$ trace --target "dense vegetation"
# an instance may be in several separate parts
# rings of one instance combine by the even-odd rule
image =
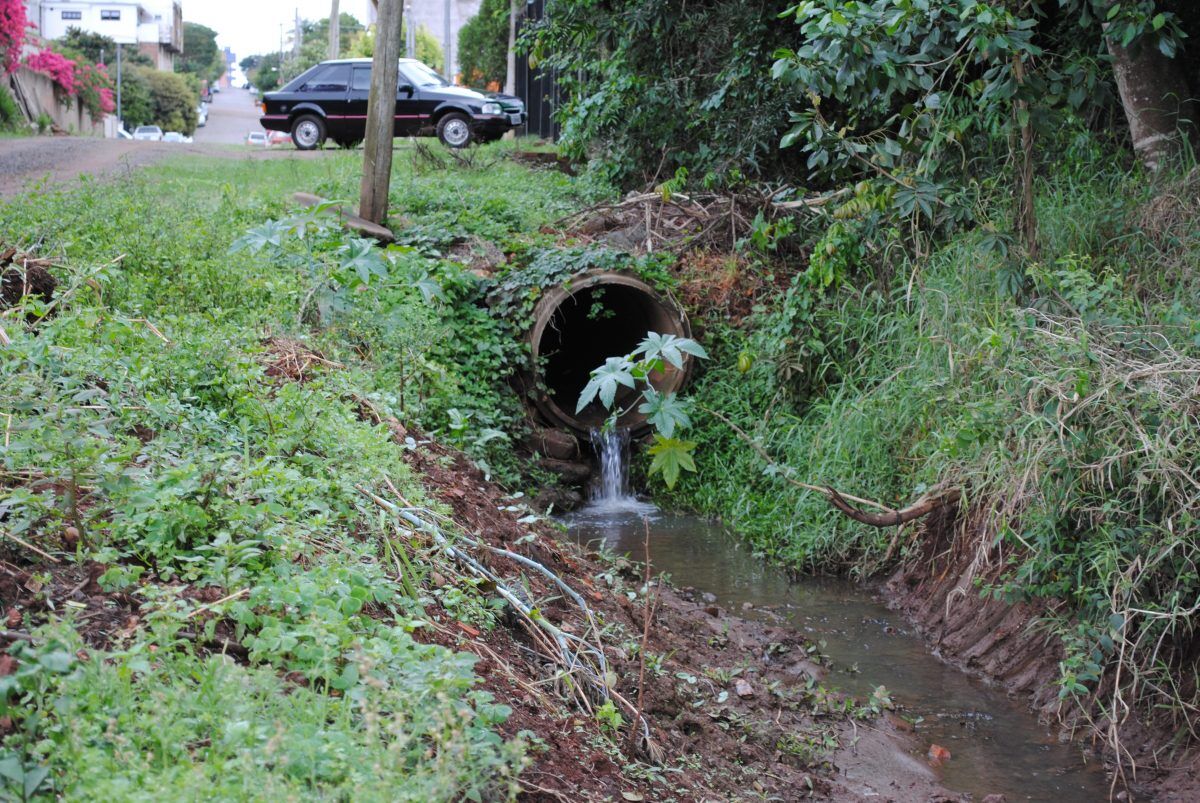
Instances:
[[[382,446],[364,404],[460,447],[515,492],[540,480],[515,455],[525,416],[505,380],[523,355],[514,338],[539,289],[592,266],[636,271],[691,302],[702,364],[687,407],[653,411],[670,428],[690,426],[666,472],[660,450],[640,457],[649,488],[663,501],[720,517],[772,558],[804,570],[875,575],[919,554],[923,543],[954,543],[978,594],[1031,605],[1062,652],[1060,698],[1113,729],[1107,741],[1121,756],[1119,724],[1134,716],[1152,725],[1156,745],[1196,745],[1200,483],[1200,173],[1193,156],[1200,14],[1183,0],[1008,2],[898,0],[779,2],[553,1],[523,39],[532,60],[555,67],[565,90],[562,152],[589,165],[582,181],[485,159],[425,150],[399,161],[393,189],[400,243],[382,250],[280,207],[279,187],[310,183],[330,198],[354,194],[356,156],[232,168],[217,181],[203,165],[188,162],[113,190],[93,187],[3,207],[0,242],[37,243],[60,259],[70,302],[33,329],[21,329],[0,365],[0,390],[15,401],[6,443],[4,525],[15,538],[55,532],[76,555],[103,558],[105,589],[140,594],[155,613],[100,660],[86,660],[72,615],[12,648],[24,671],[2,678],[12,730],[3,760],[35,788],[119,795],[124,784],[304,795],[401,788],[420,799],[508,794],[527,745],[495,738],[505,712],[477,690],[461,657],[414,641],[422,593],[380,580],[391,535],[356,487],[389,478],[409,500],[424,494],[396,449]],[[679,198],[731,209],[727,247],[689,248],[689,231],[670,235],[671,252],[636,256],[577,244],[547,225],[614,187],[647,189],[646,214]],[[953,488],[955,501],[919,523],[880,529],[843,517],[820,489],[828,485],[893,509]],[[197,649],[189,618],[204,604],[224,605],[250,662],[232,666]],[[149,736],[121,751],[96,746],[115,705],[139,734],[151,718],[180,723],[163,743]],[[496,616],[485,595],[433,585],[437,603],[486,625]],[[510,266],[491,284],[462,269],[473,249],[502,253]],[[588,387],[603,396],[603,381],[649,373],[636,353]],[[320,365],[292,383],[277,378],[296,348]],[[260,86],[303,67],[260,61]],[[1167,111],[1146,104],[1145,76],[1154,74]],[[500,36],[501,3],[474,28]],[[315,27],[301,57],[319,61],[324,36]],[[156,692],[154,707],[130,690],[133,677]],[[233,725],[193,749],[214,718]],[[206,586],[244,596],[202,604]]]
[[[772,555],[806,569],[871,572],[893,565],[930,529],[873,529],[844,519],[819,492],[796,490],[794,483],[837,487],[897,509],[936,490],[963,491],[953,533],[971,533],[973,576],[981,593],[1038,604],[1065,650],[1060,693],[1108,722],[1123,720],[1129,704],[1186,743],[1194,740],[1197,567],[1196,476],[1197,269],[1195,144],[1198,16],[1181,3],[815,2],[731,6],[725,3],[554,3],[523,40],[535,58],[557,67],[569,99],[561,112],[565,149],[617,183],[654,187],[663,197],[727,187],[759,212],[719,272],[708,257],[684,258],[679,271],[702,287],[759,288],[753,313],[742,322],[700,301],[713,362],[696,386],[696,472],[668,499],[724,518]]]
[[[358,489],[391,481],[407,499],[421,503],[426,494],[387,431],[361,410],[390,414],[512,469],[504,428],[516,431],[513,400],[495,369],[504,340],[477,299],[478,280],[438,251],[447,242],[476,232],[515,249],[537,246],[537,228],[578,201],[568,178],[509,165],[448,180],[471,184],[472,194],[447,192],[446,174],[425,175],[398,159],[396,204],[413,217],[408,244],[383,252],[342,233],[325,214],[293,218],[280,199],[285,186],[346,195],[357,185],[358,158],[332,155],[318,162],[228,162],[215,182],[210,161],[195,160],[125,179],[117,186],[91,184],[0,205],[0,242],[31,246],[61,265],[62,293],[51,316],[29,330],[8,313],[0,385],[9,415],[3,456],[3,556],[34,540],[85,570],[96,559],[109,567],[98,582],[109,595],[133,594],[142,605],[141,620],[90,623],[48,573],[42,591],[58,620],[7,649],[0,677],[0,795],[50,791],[74,798],[123,799],[168,787],[177,797],[309,797],[426,800],[508,798],[525,749],[520,741],[501,742],[493,728],[507,713],[477,687],[470,659],[409,635],[425,625],[424,605],[444,603],[476,627],[493,627],[497,612],[484,593],[443,580],[423,589],[431,568],[422,562],[404,586],[386,569],[406,547]],[[196,615],[217,598],[236,632],[216,631]],[[227,639],[246,645],[246,665],[204,647]],[[112,639],[107,650],[85,647],[85,639]],[[44,303],[30,298],[24,311],[40,316]],[[23,628],[17,611],[3,627]],[[528,192],[510,193],[518,179]]]
[[[511,3],[507,0],[483,0],[478,14],[466,23],[459,32],[457,51],[462,84],[469,86],[503,88],[507,73],[508,39]]]
[[[150,58],[131,45],[122,45],[123,70],[122,81],[122,115],[127,131],[142,125],[154,124],[166,131],[177,131],[190,135],[196,127],[200,92],[200,76],[184,70],[179,73],[171,73],[158,70]],[[65,36],[55,43],[55,47],[77,61],[101,63],[114,60],[117,46],[110,37],[71,27]],[[109,80],[107,111],[115,111],[115,83]],[[209,76],[215,68],[212,57],[203,75]],[[210,38],[211,51],[216,54],[215,38]]]

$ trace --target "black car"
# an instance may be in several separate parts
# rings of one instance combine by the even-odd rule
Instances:
[[[329,139],[344,147],[354,147],[364,139],[372,62],[371,58],[325,61],[300,75],[280,90],[263,95],[261,123],[265,129],[289,132],[296,147],[301,150],[316,149]],[[449,147],[462,148],[474,141],[494,141],[525,122],[524,104],[519,98],[493,93],[484,93],[451,84],[423,63],[413,59],[401,59],[394,132],[395,136],[436,135]]]

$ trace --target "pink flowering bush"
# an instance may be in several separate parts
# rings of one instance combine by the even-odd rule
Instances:
[[[27,19],[23,0],[0,0],[0,70],[6,75],[15,71],[18,65],[22,49],[27,37],[27,32],[31,25]]]
[[[71,96],[76,95],[75,72],[76,62],[54,51],[46,49],[38,52],[27,57],[25,64],[29,69],[49,76],[58,86],[62,91]]]
[[[98,122],[107,114],[112,113],[115,109],[113,82],[104,65],[93,65],[86,62],[76,63],[75,76],[76,94],[81,104],[90,111],[93,120]]]
[[[61,91],[69,98],[77,98],[97,122],[115,109],[113,82],[104,65],[94,65],[85,61],[76,61],[50,49],[44,49],[28,57],[24,64],[30,69],[50,77]]]

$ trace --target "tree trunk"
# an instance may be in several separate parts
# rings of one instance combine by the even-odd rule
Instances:
[[[365,136],[363,173],[360,197],[360,216],[372,222],[382,225],[386,222],[393,151],[396,100],[399,75],[401,20],[400,0],[377,0],[378,13]]]
[[[506,75],[504,93],[510,95],[516,95],[516,38],[519,4],[518,0],[511,0],[510,5]]]
[[[1128,122],[1135,152],[1149,171],[1156,171],[1183,153],[1187,139],[1195,136],[1197,117],[1196,104],[1190,95],[1182,59],[1166,57],[1147,36],[1125,48],[1107,36],[1106,43],[1113,62],[1114,73],[1120,97]]]
[[[340,55],[340,0],[332,0],[332,4],[329,25],[329,34],[328,59],[338,59]]]

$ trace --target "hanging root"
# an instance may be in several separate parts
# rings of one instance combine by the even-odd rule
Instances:
[[[359,491],[382,509],[419,532],[429,536],[441,551],[471,574],[494,585],[497,592],[517,614],[539,650],[559,667],[567,688],[581,709],[594,716],[594,708],[611,700],[629,712],[640,734],[640,748],[654,762],[662,759],[662,751],[653,743],[648,723],[635,706],[610,687],[608,666],[595,616],[583,597],[547,567],[525,556],[463,536],[456,537],[454,544],[442,530],[416,513],[424,513],[433,518],[432,512],[411,506],[388,480],[388,484],[400,504],[382,498],[365,487],[357,486]],[[583,637],[562,630],[544,617],[518,592],[461,546],[459,542],[473,548],[489,551],[538,572],[555,584],[580,609],[588,624],[588,630]]]

